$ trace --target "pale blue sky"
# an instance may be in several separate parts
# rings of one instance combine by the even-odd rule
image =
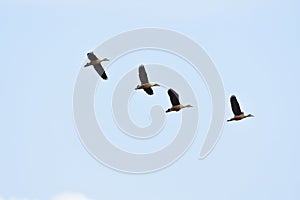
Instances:
[[[300,1],[218,1],[154,1],[145,2],[137,1],[88,1],[74,0],[40,2],[36,0],[27,1],[0,1],[0,56],[2,60],[0,78],[1,139],[0,144],[0,197],[7,199],[11,197],[34,199],[51,199],[54,195],[64,192],[79,192],[92,199],[145,199],[186,199],[239,200],[267,199],[278,200],[285,199],[296,200],[300,198],[299,186],[300,182],[300,144],[299,114],[300,110],[299,80],[300,26]],[[73,118],[72,99],[74,84],[79,71],[86,59],[86,52],[94,49],[108,38],[125,31],[144,27],[157,27],[175,30],[188,36],[201,45],[212,59],[221,75],[228,99],[231,94],[236,94],[245,112],[250,112],[257,117],[236,123],[225,124],[222,137],[213,152],[204,160],[197,160],[203,135],[199,134],[191,148],[180,160],[170,167],[159,172],[145,175],[132,175],[116,172],[102,165],[92,158],[82,146],[77,135]],[[232,117],[228,101],[226,117]]]

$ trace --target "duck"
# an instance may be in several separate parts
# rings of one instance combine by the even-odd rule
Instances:
[[[152,88],[150,88],[156,86],[160,86],[159,84],[155,83],[150,83],[148,79],[148,78],[144,65],[140,65],[138,69],[139,74],[139,78],[141,82],[141,84],[136,86],[135,90],[142,89],[149,95],[153,95],[154,93]]]
[[[90,62],[84,65],[84,67],[93,66],[96,71],[102,79],[107,80],[108,78],[106,73],[104,69],[101,64],[101,62],[105,61],[109,61],[109,59],[107,58],[99,59],[93,52],[89,52],[88,54],[87,52],[87,56],[90,61]]]
[[[239,104],[235,95],[232,95],[230,98],[231,108],[234,115],[234,117],[230,119],[227,120],[227,122],[233,121],[237,121],[250,117],[254,117],[254,115],[250,114],[245,115],[244,112],[242,112]]]
[[[193,106],[189,105],[182,105],[179,100],[179,95],[174,90],[170,88],[168,91],[168,95],[169,95],[172,106],[172,107],[166,110],[166,113],[174,111],[178,112],[179,111],[184,108],[188,108]]]

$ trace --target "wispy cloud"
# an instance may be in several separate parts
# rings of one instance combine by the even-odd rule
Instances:
[[[128,17],[151,18],[151,19],[155,18],[159,19],[164,18],[190,18],[210,16],[227,15],[231,14],[232,12],[241,14],[248,13],[252,13],[256,8],[267,5],[274,2],[269,0],[261,1],[255,0],[249,1],[230,0],[226,1],[220,0],[203,1],[205,0],[193,1],[166,0],[164,1],[154,0],[149,2],[132,0],[122,1],[112,0],[108,1],[88,0],[47,0],[43,1],[37,0],[13,0],[9,1],[0,1],[0,5],[9,5],[13,7],[18,6],[18,7],[45,8],[65,9],[67,8],[80,9],[82,12],[87,10],[92,13],[101,10],[101,16],[111,16],[109,17],[117,16]]]
[[[64,193],[60,193],[56,195],[49,199],[52,200],[95,200],[90,198],[89,198],[83,194],[81,193],[70,192],[66,192]],[[0,195],[0,200],[35,200],[37,199],[32,199],[21,197],[23,198],[11,197],[5,198],[1,196]]]
[[[0,200],[30,200],[27,198],[20,198],[14,197],[4,198],[0,196]]]
[[[51,200],[94,200],[92,199],[91,199],[85,196],[84,194],[80,193],[61,193],[59,194],[54,196]]]

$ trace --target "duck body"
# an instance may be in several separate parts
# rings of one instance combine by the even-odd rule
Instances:
[[[183,108],[184,108],[184,106],[180,104],[181,105],[177,105],[173,106],[166,111],[166,112],[170,112],[174,111],[178,112],[179,111]]]
[[[238,121],[243,119],[247,117],[247,115],[241,114],[239,115],[237,115],[232,118],[226,121]]]
[[[149,83],[145,83],[140,85],[139,85],[135,88],[138,89],[145,89],[150,88],[154,85]]]

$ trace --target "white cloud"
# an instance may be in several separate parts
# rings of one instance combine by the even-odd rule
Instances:
[[[125,1],[113,0],[108,1],[90,0],[46,0],[42,1],[38,0],[12,0],[8,1],[0,1],[0,8],[2,4],[14,7],[50,8],[57,9],[61,8],[62,9],[71,8],[76,9],[82,9],[82,12],[87,10],[91,12],[96,12],[99,8],[103,8],[101,11],[102,16],[110,16],[135,17],[155,19],[176,18],[180,19],[185,18],[193,19],[199,17],[214,16],[221,16],[234,14],[243,14],[247,13],[252,14],[258,7],[267,7],[271,4],[273,6],[276,2],[269,0],[260,1],[258,0],[226,0],[228,1],[220,0],[212,0],[208,1],[204,0],[195,1],[189,0],[185,1],[177,0],[168,0],[160,1],[162,0],[143,1],[129,0]]]
[[[66,193],[61,193],[56,195],[49,199],[52,200],[93,200],[95,199],[91,199],[85,196],[84,194],[80,193],[72,193],[64,192]],[[31,200],[27,198],[19,198],[13,197],[5,198],[1,196],[0,195],[0,200]]]
[[[87,197],[83,194],[79,193],[62,193],[57,195],[56,195],[50,200],[93,200]]]
[[[8,200],[30,200],[27,198],[21,198],[12,197],[8,198]]]
[[[4,198],[1,196],[0,195],[0,200],[30,200],[27,198],[20,198],[14,197]]]

